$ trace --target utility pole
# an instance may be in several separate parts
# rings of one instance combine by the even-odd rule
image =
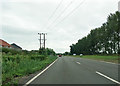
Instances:
[[[41,48],[41,33],[40,35],[40,50]]]
[[[45,48],[45,40],[46,42],[45,35],[47,34],[44,34],[44,50]]]
[[[45,35],[46,37],[47,33],[38,33],[39,36],[40,34],[40,40],[39,38],[40,44],[40,49],[44,48],[45,50],[45,45],[46,39]]]

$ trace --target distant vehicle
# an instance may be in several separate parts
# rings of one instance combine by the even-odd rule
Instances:
[[[83,54],[80,54],[80,56],[83,56]]]
[[[59,56],[60,57],[62,57],[61,53]]]
[[[72,54],[75,56],[76,56],[76,54]]]

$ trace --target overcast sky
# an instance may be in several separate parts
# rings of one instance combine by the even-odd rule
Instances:
[[[1,4],[2,12],[2,23],[0,23],[0,26],[2,26],[2,36],[1,38],[11,44],[11,43],[15,43],[20,46],[24,49],[31,50],[35,50],[39,49],[39,37],[38,32],[43,32],[47,33],[47,36],[46,47],[54,49],[57,52],[61,52],[70,51],[70,50],[69,46],[76,42],[83,37],[87,35],[90,31],[92,29],[99,27],[104,23],[106,22],[107,16],[111,13],[116,13],[114,12],[118,10],[118,1],[120,0],[63,0],[63,1],[60,6],[57,10],[56,12],[54,12],[61,1],[62,0],[2,0]],[[72,13],[72,15],[70,12],[77,7],[80,3],[82,4]],[[65,17],[65,16],[66,16],[70,13],[69,17]],[[64,16],[66,19],[63,20]],[[53,15],[53,11],[55,15]],[[65,10],[63,9],[68,8]],[[63,14],[60,16],[58,15]]]

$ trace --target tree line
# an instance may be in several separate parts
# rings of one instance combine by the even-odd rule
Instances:
[[[70,53],[73,54],[74,54],[74,53],[78,55],[81,54],[87,54],[91,55],[96,54],[115,54],[120,53],[120,12],[117,11],[116,13],[112,14],[112,13],[108,16],[107,21],[107,22],[102,24],[102,26],[94,29],[90,31],[90,33],[86,36],[79,40],[78,41],[76,44],[72,44],[70,47]]]

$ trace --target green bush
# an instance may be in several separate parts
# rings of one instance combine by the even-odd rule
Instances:
[[[23,51],[12,49],[6,48],[2,48],[2,52],[5,52],[3,53],[14,55],[23,53],[21,52]]]
[[[55,53],[53,49],[47,48],[46,49],[42,48],[43,49],[39,49],[39,54],[42,55],[55,55]]]
[[[44,55],[31,55],[30,58],[34,60],[38,59],[41,60],[41,61],[46,59],[46,56]]]

